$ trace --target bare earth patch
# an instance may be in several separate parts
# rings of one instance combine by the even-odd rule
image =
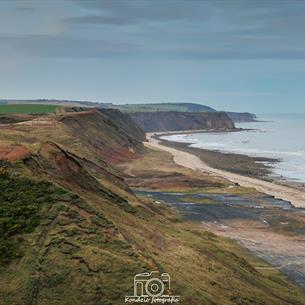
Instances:
[[[31,154],[31,151],[27,148],[23,146],[12,146],[1,144],[0,145],[0,160],[7,161],[14,161],[21,160],[25,158]]]

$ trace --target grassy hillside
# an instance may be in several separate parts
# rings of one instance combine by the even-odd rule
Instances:
[[[216,110],[208,106],[195,103],[150,103],[146,104],[137,104],[113,105],[109,105],[106,107],[116,108],[124,112],[134,113],[143,112],[171,112],[169,111],[176,112],[216,112]],[[240,113],[242,112],[226,112],[230,119],[231,119],[235,122],[251,122],[256,120],[256,115],[251,113],[246,112]]]
[[[116,105],[112,105],[110,106],[118,109],[124,112],[146,112],[167,111],[192,112],[215,112],[216,110],[208,106],[194,103],[149,103],[145,104],[134,104]]]
[[[149,200],[136,197],[130,188],[132,181],[141,185],[141,181],[159,188],[172,180],[171,188],[184,185],[202,187],[208,186],[219,187],[227,186],[228,182],[220,178],[212,178],[174,165],[169,155],[144,149],[141,143],[143,135],[129,119],[116,112],[107,113],[94,110],[77,113],[61,114],[48,124],[48,117],[41,118],[42,126],[28,123],[0,128],[0,152],[14,154],[14,161],[10,162],[3,157],[0,163],[0,245],[2,252],[0,263],[0,305],[31,305],[115,305],[124,303],[124,296],[133,293],[133,278],[135,274],[145,271],[157,270],[170,273],[172,281],[171,293],[181,296],[181,305],[206,304],[286,304],[305,304],[305,294],[290,283],[277,271],[266,273],[258,272],[253,266],[257,261],[230,240],[218,237],[191,223],[183,221],[177,211]],[[22,147],[31,153],[17,155]]]
[[[182,304],[302,304],[303,293],[289,284],[279,273],[264,275],[252,268],[248,255],[232,242],[203,231],[190,224],[181,222],[174,213],[149,201],[141,202],[138,198],[136,205],[130,204],[127,200],[104,188],[94,181],[94,177],[83,179],[77,176],[78,185],[70,185],[65,189],[54,186],[52,192],[48,191],[53,186],[46,184],[39,194],[34,192],[35,184],[32,179],[7,176],[6,180],[10,184],[18,184],[20,193],[26,192],[20,204],[25,212],[28,201],[36,203],[35,214],[40,216],[28,230],[11,235],[9,241],[16,240],[14,255],[10,254],[8,259],[1,264],[0,275],[0,304],[122,304],[124,297],[132,292],[133,276],[137,273],[149,270],[157,270],[169,272],[172,278],[172,293],[182,296]],[[38,162],[45,165],[43,172],[52,165],[45,159]],[[27,166],[33,169],[33,161],[27,161]],[[28,185],[33,185],[33,195],[29,190]],[[51,175],[53,182],[58,181],[56,176]]]
[[[86,101],[61,100],[43,99],[39,99],[37,100],[0,100],[0,108],[1,110],[1,105],[5,105],[14,107],[15,105],[19,106],[26,105],[45,105],[61,107],[86,107],[90,108],[94,107],[104,109],[117,109],[123,112],[133,113],[134,112],[155,112],[164,111],[187,112],[215,112],[216,110],[209,106],[203,105],[196,103],[158,103],[136,104],[130,104],[118,105],[110,103],[101,103]],[[226,112],[231,119],[235,122],[249,122],[257,120],[255,114],[250,113],[246,112]],[[2,113],[24,113],[28,114],[30,112],[23,112],[17,108],[17,112],[12,112],[4,112]],[[41,111],[40,113],[48,113],[48,111]],[[38,112],[32,112],[29,114],[34,114]]]
[[[24,104],[30,104],[51,105],[55,105],[65,107],[97,107],[97,108],[105,106],[106,108],[109,104],[110,103],[103,104],[105,103],[100,103],[88,101],[67,100],[51,99],[7,99],[3,100],[0,100],[0,105]]]
[[[55,110],[59,107],[55,105],[31,104],[7,104],[5,105],[0,105],[0,114],[45,114],[55,112]]]

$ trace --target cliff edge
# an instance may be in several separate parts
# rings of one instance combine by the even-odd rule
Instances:
[[[223,130],[234,129],[235,127],[233,122],[226,113],[222,112],[174,112],[171,111],[167,112],[138,112],[130,113],[130,115],[135,122],[146,132],[167,131],[190,130],[198,130],[202,129],[211,130]]]

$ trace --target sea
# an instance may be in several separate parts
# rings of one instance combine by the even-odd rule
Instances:
[[[272,158],[278,159],[280,161],[268,164],[272,167],[272,175],[284,180],[295,182],[305,183],[305,114],[265,114],[257,116],[258,122],[236,123],[236,127],[245,129],[244,131],[232,132],[218,132],[200,133],[171,135],[163,136],[162,139],[179,142],[188,143],[190,147],[194,147],[227,153],[246,154],[244,155]]]

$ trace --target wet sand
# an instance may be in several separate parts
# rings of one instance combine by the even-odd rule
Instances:
[[[188,152],[195,155],[211,167],[214,168],[234,173],[242,175],[256,178],[269,181],[273,181],[272,173],[272,169],[271,165],[280,161],[276,159],[257,157],[251,157],[246,155],[230,153],[225,153],[206,149],[191,147],[189,143],[185,143],[169,141],[161,138],[160,139],[163,145],[175,148],[182,151]]]
[[[146,134],[148,142],[145,143],[145,146],[153,149],[162,150],[170,153],[173,157],[174,162],[181,166],[183,166],[195,170],[204,172],[211,175],[221,177],[245,187],[250,187],[254,188],[258,191],[289,202],[296,207],[305,207],[305,192],[300,189],[271,182],[247,176],[242,175],[219,169],[214,168],[208,165],[197,156],[189,152],[183,151],[176,148],[170,147],[163,145],[161,141],[153,136],[163,134],[161,133],[148,133]]]

